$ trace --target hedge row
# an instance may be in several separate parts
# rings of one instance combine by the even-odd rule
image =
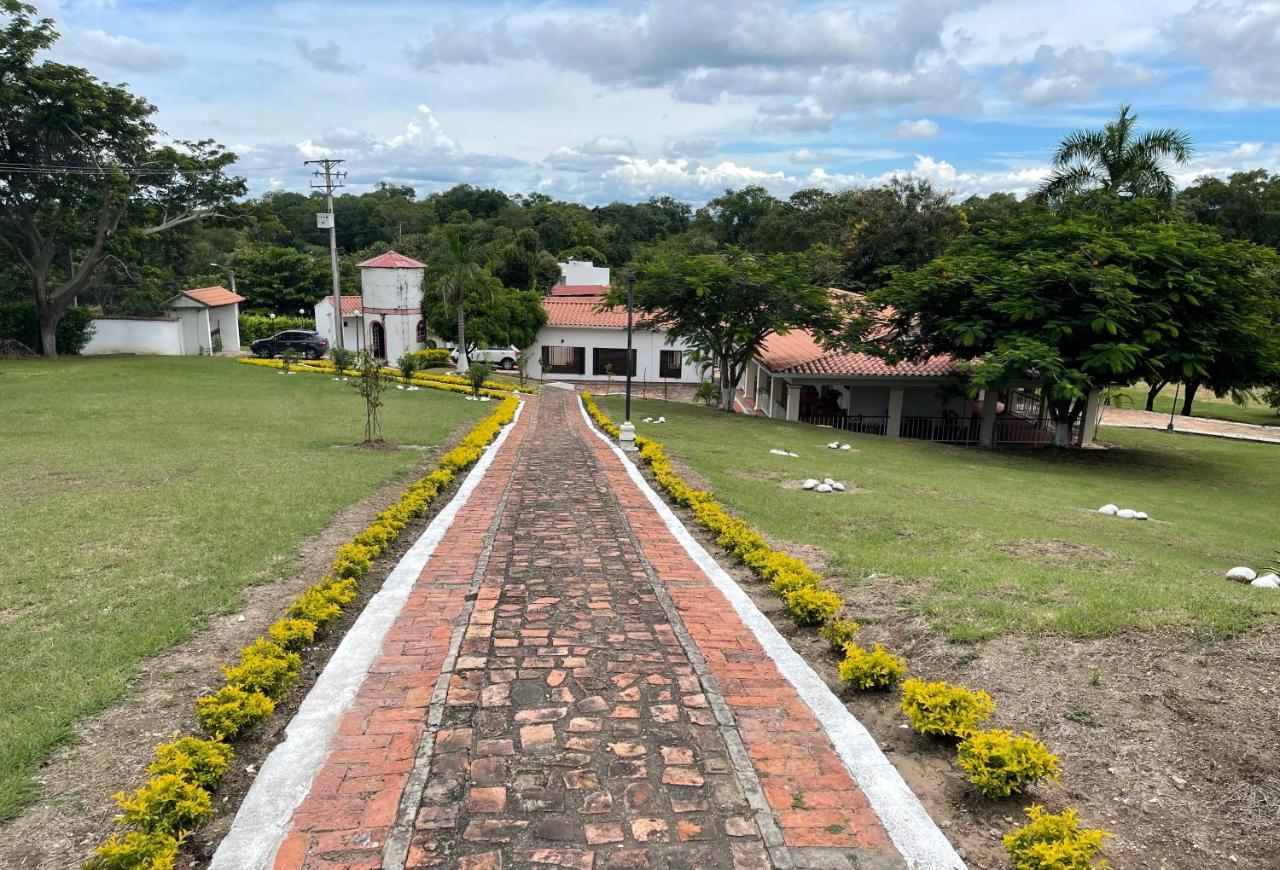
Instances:
[[[188,736],[157,746],[156,759],[147,770],[152,778],[130,795],[122,792],[113,796],[122,811],[118,817],[123,829],[97,848],[95,855],[84,865],[89,870],[167,870],[174,867],[182,839],[213,814],[212,796],[234,753],[229,743],[272,716],[277,701],[295,684],[301,664],[300,651],[312,642],[356,596],[357,582],[371,570],[374,561],[392,545],[410,522],[425,515],[431,504],[461,471],[474,463],[514,415],[519,402],[509,395],[452,450],[442,456],[435,470],[410,485],[395,504],[378,514],[370,526],[338,550],[329,575],[296,598],[281,619],[242,652],[238,664],[223,667],[225,683],[219,690],[196,700],[196,716],[208,738]]]
[[[407,381],[400,377],[397,369],[386,367],[384,372],[402,382],[426,388],[468,395],[472,392],[468,381],[462,377],[417,372]],[[485,381],[480,395],[501,399],[506,398],[513,392],[536,393],[536,387],[522,387],[499,381]],[[335,375],[339,374],[333,363],[327,360],[299,360],[290,365],[290,370]],[[278,369],[284,368],[283,360],[251,357],[240,357],[239,363]],[[341,373],[351,377],[359,376],[357,371],[345,370]]]
[[[277,316],[273,318],[265,315],[240,314],[239,319],[240,342],[246,346],[257,340],[270,337],[282,331],[298,329],[315,329],[315,319],[298,316]]]
[[[843,657],[838,671],[842,681],[859,690],[885,690],[899,683],[907,673],[906,661],[876,644],[870,651],[856,644],[858,623],[839,616],[844,604],[838,593],[824,587],[824,578],[800,560],[770,547],[759,533],[742,520],[729,515],[707,491],[693,489],[678,475],[660,443],[639,435],[635,439],[641,461],[648,465],[657,483],[675,503],[689,508],[700,525],[717,535],[717,541],[760,578],[768,582],[800,626],[818,626],[819,634]],[[968,773],[972,784],[981,794],[994,799],[1007,797],[1039,782],[1059,779],[1059,759],[1029,733],[979,728],[994,712],[994,703],[987,693],[941,682],[929,683],[912,678],[903,684],[902,710],[918,733],[956,740],[957,764]],[[1042,807],[1033,805],[1026,810],[1030,823],[1004,836],[1004,843],[1018,870],[1083,870],[1107,865],[1093,862],[1108,832],[1080,828],[1074,809],[1055,815],[1045,814]],[[616,438],[620,430],[600,409],[588,392],[581,397],[589,416],[601,430]]]
[[[37,353],[41,352],[37,312],[34,302],[0,303],[0,339],[17,340]],[[55,333],[58,353],[78,355],[88,343],[94,332],[93,316],[89,309],[81,307],[70,307],[65,311],[56,328]]]

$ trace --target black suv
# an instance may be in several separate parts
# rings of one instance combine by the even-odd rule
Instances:
[[[297,351],[301,356],[311,359],[321,359],[329,349],[329,341],[312,330],[290,330],[278,333],[270,337],[254,341],[251,345],[252,352],[261,357],[271,358],[289,349]]]

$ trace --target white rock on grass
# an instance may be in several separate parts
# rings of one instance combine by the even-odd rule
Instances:
[[[844,483],[836,481],[832,485],[833,490],[841,492],[847,491]]]
[[[1116,515],[1120,509],[1115,505],[1109,503],[1098,509],[1098,513],[1106,515]]]
[[[665,416],[659,416],[656,421],[658,423],[665,423],[667,422]]]
[[[840,445],[839,441],[834,441],[826,445],[829,449],[839,449]]]
[[[812,490],[818,486],[818,480],[810,478],[812,479],[806,479],[802,484],[802,489],[807,490]]]
[[[832,486],[837,482],[833,479],[829,477],[823,479],[823,483],[828,486]]]
[[[850,444],[842,444],[839,448],[843,451],[849,451],[852,449]]]
[[[1134,518],[1141,521],[1144,521],[1149,519],[1148,515],[1144,512],[1140,511],[1137,511]]]
[[[644,424],[645,423],[650,423],[654,422],[652,417],[647,417],[643,419]]]
[[[1251,586],[1259,588],[1280,589],[1280,576],[1274,573],[1271,573],[1257,578],[1250,583]]]
[[[1127,519],[1135,519],[1138,512],[1134,510],[1125,508],[1127,509],[1119,509],[1116,514],[1117,517]]]
[[[1246,566],[1238,566],[1229,570],[1225,575],[1226,579],[1232,581],[1249,583],[1258,577],[1257,573],[1252,569]]]
[[[816,486],[815,488],[815,492],[826,493],[832,492],[833,489],[831,485],[823,483]]]

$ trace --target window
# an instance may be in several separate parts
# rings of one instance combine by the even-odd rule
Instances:
[[[559,345],[543,345],[542,350],[542,369],[543,373],[562,374],[585,374],[585,348]]]
[[[617,348],[593,348],[593,374],[598,376],[613,375],[625,377],[627,373],[626,368],[627,353],[625,349]],[[631,374],[634,378],[636,372],[636,352],[633,348],[630,355],[631,365]]]
[[[683,352],[678,350],[661,350],[660,355],[659,378],[680,378],[682,375],[682,360]]]
[[[416,326],[416,342],[419,344],[425,344],[427,339],[427,332],[425,322],[423,319],[419,319]]]

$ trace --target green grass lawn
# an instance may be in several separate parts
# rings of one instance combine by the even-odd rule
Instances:
[[[287,375],[218,358],[104,358],[96,359],[0,363],[0,592],[0,820],[11,816],[31,794],[31,767],[70,733],[71,722],[117,698],[140,659],[186,637],[206,615],[236,607],[239,592],[345,507],[411,467],[422,452],[347,450],[363,437],[363,401],[350,386],[315,374]],[[395,443],[430,446],[489,409],[448,393],[388,391],[384,408],[384,436]]]
[[[1183,625],[1233,632],[1280,615],[1280,594],[1224,581],[1223,572],[1238,564],[1260,567],[1277,557],[1276,493],[1280,491],[1280,447],[1140,430],[1105,429],[1104,438],[1118,447],[1105,451],[1057,452],[1052,451],[1000,452],[842,434],[857,452],[829,451],[824,445],[836,436],[829,429],[726,414],[696,406],[639,400],[632,409],[638,432],[655,438],[708,479],[719,500],[773,538],[821,549],[839,583],[857,584],[871,573],[901,578],[901,591],[953,640],[973,641],[1009,632],[1063,632],[1085,637],[1132,627]],[[830,476],[862,491],[827,495],[783,488],[783,483]],[[1148,512],[1152,521],[1123,520],[1094,512],[1107,502]],[[615,420],[621,420],[621,398],[609,396],[600,403]],[[799,459],[770,455],[771,447],[797,451]],[[669,423],[649,426],[638,421],[663,413]]]
[[[1261,425],[1280,426],[1280,417],[1274,409],[1255,400],[1244,406],[1237,405],[1229,397],[1217,398],[1210,392],[1199,390],[1193,402],[1192,416]],[[1145,409],[1147,390],[1145,383],[1115,391],[1123,397],[1117,401],[1117,407]],[[1174,407],[1174,386],[1167,386],[1157,397],[1153,407],[1156,412],[1168,415]],[[1177,406],[1179,412],[1182,404],[1182,396],[1179,392]]]

